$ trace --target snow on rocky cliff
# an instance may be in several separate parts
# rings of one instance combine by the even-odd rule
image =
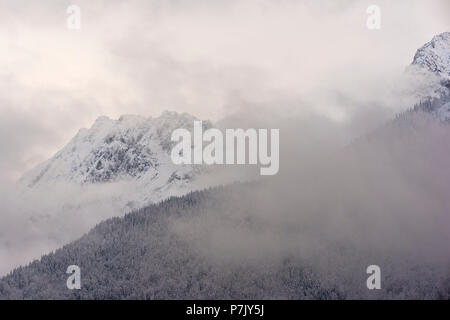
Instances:
[[[431,113],[437,118],[444,121],[450,120],[450,32],[446,32],[441,34],[434,36],[431,41],[427,43],[417,50],[409,70],[414,74],[419,76],[423,83],[421,90],[417,90],[415,93],[420,101],[420,109]]]
[[[427,43],[417,50],[413,60],[412,64],[423,68],[436,74],[443,78],[446,84],[450,84],[450,62],[450,32],[446,32],[433,37],[431,41]]]
[[[75,184],[81,186],[86,186],[123,183],[134,186],[126,189],[121,196],[124,210],[130,210],[152,202],[158,201],[173,195],[177,195],[190,191],[192,182],[196,176],[204,172],[205,168],[192,165],[176,165],[171,162],[170,154],[172,145],[171,138],[172,131],[178,128],[184,128],[192,130],[195,117],[187,114],[181,114],[166,111],[158,118],[149,118],[133,115],[121,116],[117,121],[104,116],[98,118],[90,129],[81,129],[71,141],[54,156],[26,174],[19,183],[33,190],[60,184]],[[203,123],[208,126],[209,122]]]

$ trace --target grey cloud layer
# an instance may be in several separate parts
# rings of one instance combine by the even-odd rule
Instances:
[[[103,114],[114,117],[127,113],[156,115],[165,109],[190,112],[199,117],[217,119],[243,109],[248,105],[270,104],[282,111],[284,107],[305,99],[311,103],[296,108],[298,112],[317,112],[336,119],[346,118],[351,111],[333,98],[324,101],[318,98],[331,89],[349,94],[355,84],[361,88],[358,93],[359,100],[377,99],[387,88],[386,80],[409,63],[415,49],[435,34],[449,28],[449,19],[443,14],[446,1],[379,1],[383,11],[383,29],[378,33],[370,33],[365,27],[365,3],[352,1],[339,2],[291,1],[95,1],[77,1],[82,11],[82,30],[75,32],[66,29],[66,3],[55,1],[32,3],[25,1],[2,1],[0,13],[2,42],[0,46],[2,89],[1,117],[7,119],[10,108],[25,118],[4,132],[8,136],[34,130],[36,140],[26,145],[3,145],[12,156],[31,159],[27,163],[3,164],[7,170],[20,172],[54,152],[81,127],[90,125],[96,117]],[[36,143],[43,147],[37,155],[19,155]],[[50,142],[45,133],[47,129],[60,136]],[[19,108],[11,100],[13,95],[20,95]],[[403,107],[382,101],[389,108],[397,110]],[[28,123],[25,119],[34,119],[35,124]]]

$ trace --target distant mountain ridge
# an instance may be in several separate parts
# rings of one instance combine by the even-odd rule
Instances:
[[[173,174],[180,172],[187,174],[192,172],[192,168],[172,165],[170,159],[170,151],[172,143],[170,139],[172,131],[178,128],[192,129],[195,117],[187,114],[180,114],[166,111],[158,118],[147,118],[135,115],[123,115],[117,121],[104,116],[98,118],[90,129],[80,129],[76,136],[52,158],[29,172],[21,179],[21,183],[34,187],[42,184],[60,181],[82,184],[111,182],[120,179],[132,178],[137,179],[154,179],[168,170]]]
[[[420,103],[413,108],[430,113],[436,118],[443,121],[450,121],[450,32],[445,32],[435,36],[427,43],[417,50],[413,59],[411,66],[414,73],[419,73],[419,77],[423,77],[429,87],[428,93],[420,97]]]
[[[29,192],[57,184],[74,184],[82,186],[88,186],[125,181],[134,185],[133,189],[123,196],[122,204],[133,204],[123,210],[135,209],[150,203],[156,202],[173,195],[185,193],[191,190],[192,182],[198,175],[206,172],[204,167],[196,165],[174,165],[170,156],[172,144],[171,135],[172,131],[178,128],[185,128],[192,132],[195,117],[186,113],[181,114],[174,112],[165,111],[159,117],[151,118],[134,115],[123,115],[117,121],[104,116],[98,118],[90,129],[81,129],[68,144],[51,158],[25,174],[20,181],[20,185],[26,186]],[[211,126],[210,121],[203,121],[204,126]]]
[[[442,77],[444,85],[450,88],[450,32],[444,32],[444,33],[434,36],[431,41],[427,43],[417,50],[412,63],[414,65],[419,66]]]

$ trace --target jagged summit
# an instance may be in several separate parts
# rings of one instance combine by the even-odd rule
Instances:
[[[117,121],[104,116],[99,117],[89,129],[82,129],[73,137],[69,143],[54,156],[26,174],[25,174],[20,183],[32,188],[59,183],[73,183],[81,185],[134,180],[141,186],[140,190],[148,195],[146,198],[150,198],[156,194],[155,189],[160,192],[163,198],[162,191],[175,186],[179,187],[187,184],[199,169],[189,165],[182,166],[174,165],[170,158],[172,131],[180,127],[192,130],[195,117],[186,113],[181,114],[167,111],[155,118],[132,115],[122,115]]]
[[[446,84],[450,84],[450,32],[444,32],[444,33],[434,36],[431,41],[427,43],[417,50],[413,60],[412,64],[423,68],[436,74],[447,80]]]
[[[90,128],[83,128],[59,151],[52,157],[28,172],[19,180],[19,186],[27,193],[41,192],[50,193],[54,190],[70,190],[74,188],[89,195],[99,192],[101,200],[95,200],[96,204],[107,203],[118,209],[113,212],[123,213],[153,203],[158,202],[171,196],[178,196],[197,189],[242,179],[239,173],[222,175],[216,179],[209,178],[214,170],[202,165],[174,164],[171,158],[172,146],[176,143],[171,141],[172,132],[176,129],[183,128],[193,133],[194,121],[199,119],[189,114],[165,111],[158,117],[147,117],[136,115],[122,115],[117,120],[104,116],[98,117]],[[73,200],[76,205],[83,208],[91,205],[83,199]],[[212,127],[212,122],[205,120],[203,124],[204,128]]]
[[[412,63],[410,71],[419,76],[423,84],[423,91],[419,90],[414,93],[418,96],[419,104],[414,107],[415,110],[421,110],[430,113],[436,118],[443,121],[450,121],[450,32],[444,32],[444,33],[434,36],[431,41],[427,43],[417,50]]]

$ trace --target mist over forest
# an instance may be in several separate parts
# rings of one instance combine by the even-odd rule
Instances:
[[[367,3],[359,1],[203,1],[78,1],[81,29],[71,30],[66,22],[72,15],[57,0],[24,5],[24,1],[3,1],[0,10],[0,70],[0,299],[450,299],[450,292],[450,112],[450,8],[448,0],[379,1],[382,28],[369,29]],[[279,130],[279,169],[275,175],[263,176],[258,165],[234,165],[174,164],[171,135],[177,128],[192,133],[195,121],[203,120],[204,128]],[[66,269],[70,265],[81,267],[81,289],[68,290]],[[368,265],[381,267],[381,289],[368,290]]]

